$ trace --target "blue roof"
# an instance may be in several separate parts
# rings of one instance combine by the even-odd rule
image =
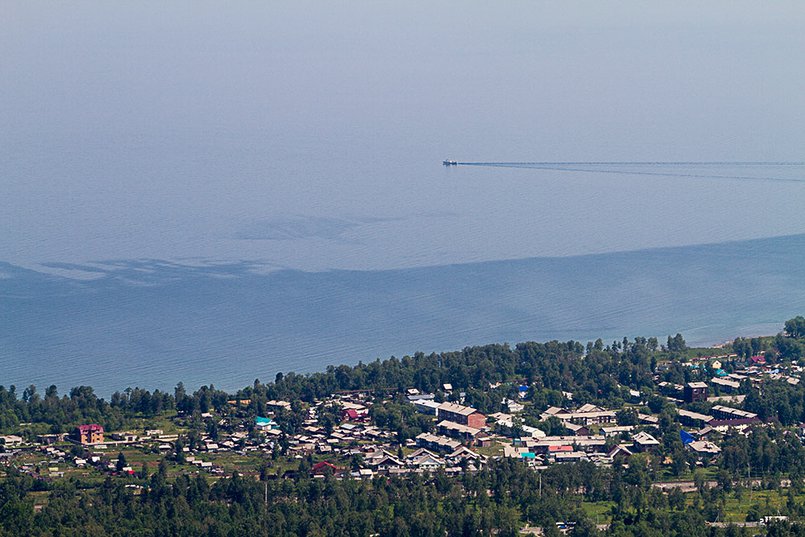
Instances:
[[[520,454],[522,459],[523,458],[534,459],[535,457],[535,453],[531,452],[524,452]]]
[[[524,392],[529,390],[528,386],[524,385],[520,385],[519,387],[519,391]]]
[[[683,444],[685,445],[689,444],[695,440],[695,438],[689,433],[683,430],[680,430],[680,438]]]
[[[268,417],[264,417],[258,416],[255,419],[255,423],[259,425],[268,425],[274,423],[272,419]]]
[[[715,373],[717,376],[722,377],[727,376],[728,374],[727,372],[722,369],[717,369]]]

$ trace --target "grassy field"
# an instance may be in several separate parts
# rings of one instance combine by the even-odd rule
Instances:
[[[726,501],[724,507],[724,522],[740,522],[746,520],[746,516],[752,506],[756,506],[762,516],[773,516],[781,514],[785,509],[786,504],[788,500],[788,492],[785,490],[764,490],[760,491],[743,491],[738,499],[733,493]],[[805,495],[800,494],[795,496],[795,500],[797,504],[805,503]]]
[[[610,512],[615,503],[611,501],[605,501],[601,502],[582,502],[581,506],[586,515],[597,524],[607,524],[611,522]]]
[[[656,480],[665,482],[680,481],[694,481],[694,472],[688,471],[676,476],[671,473],[668,468],[664,468],[657,473]],[[718,471],[718,466],[709,466],[711,467],[697,469],[697,471],[702,473],[704,480],[709,481],[715,481]]]

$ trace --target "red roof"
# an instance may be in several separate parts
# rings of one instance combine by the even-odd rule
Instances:
[[[333,465],[333,464],[326,461],[321,462],[317,463],[311,468],[311,472],[319,472],[324,470],[329,467],[334,472],[338,470],[337,466]]]
[[[764,356],[760,355],[756,355],[751,357],[751,362],[757,364],[765,364],[766,360]]]
[[[362,418],[366,416],[366,413],[359,413],[357,410],[353,409],[347,409],[343,411],[343,415],[350,419],[356,420]]]
[[[573,447],[569,445],[552,445],[548,447],[550,453],[551,452],[571,452],[573,451]]]
[[[79,432],[83,434],[86,433],[98,432],[101,433],[103,432],[103,427],[97,424],[87,424],[78,426]]]

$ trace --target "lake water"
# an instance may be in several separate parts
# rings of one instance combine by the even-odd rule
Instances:
[[[265,274],[266,266],[245,263],[191,267],[152,261],[118,263],[106,266],[97,279],[79,281],[6,266],[0,288],[6,306],[0,319],[4,381],[19,385],[56,383],[66,386],[89,384],[106,393],[131,385],[170,388],[181,380],[191,386],[211,382],[228,390],[244,386],[256,378],[271,380],[278,371],[316,371],[330,364],[352,363],[408,353],[458,349],[471,344],[553,339],[591,341],[600,336],[609,341],[640,335],[663,337],[681,331],[690,343],[715,343],[735,334],[751,335],[777,333],[783,320],[805,311],[805,234],[787,237],[732,243],[557,258],[539,258],[379,271],[278,271]]]
[[[447,2],[430,5],[235,4],[229,9],[207,2],[174,2],[158,7],[89,1],[68,6],[11,1],[0,18],[0,367],[0,384],[91,384],[104,394],[131,385],[169,388],[179,380],[235,388],[283,370],[312,371],[333,364],[486,342],[685,334],[689,342],[712,343],[739,335],[777,332],[785,319],[805,311],[805,166],[741,166],[734,161],[801,162],[805,136],[805,75],[791,68],[805,48],[805,9],[792,3],[775,10],[730,2],[662,6],[565,2],[552,5]],[[445,157],[465,162],[543,162],[526,166],[441,166]],[[721,161],[717,164],[657,164],[669,161]]]

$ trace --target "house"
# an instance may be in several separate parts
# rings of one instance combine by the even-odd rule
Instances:
[[[118,433],[111,433],[112,439],[120,442],[131,443],[137,442],[139,440],[139,436],[137,434],[130,432],[122,432]]]
[[[331,475],[335,474],[339,471],[338,467],[331,463],[326,461],[322,461],[312,466],[310,473],[313,476],[321,475],[322,476],[327,475]]]
[[[419,401],[429,400],[431,401],[435,399],[435,395],[431,393],[427,393],[423,394],[407,395],[407,400],[412,403]]]
[[[504,434],[511,435],[514,433],[514,424],[512,415],[504,413],[496,413],[488,416],[496,420],[496,424],[505,430]],[[527,437],[538,438],[545,437],[546,433],[540,429],[523,424],[520,425],[521,437]]]
[[[550,436],[540,439],[527,439],[523,443],[533,451],[539,453],[548,453],[551,446],[571,446],[576,448],[576,450],[587,452],[606,452],[607,448],[605,436],[590,436],[586,437],[564,436]]]
[[[755,355],[750,358],[750,363],[753,365],[765,365],[766,361],[765,356],[761,355]]]
[[[429,450],[425,448],[419,448],[407,456],[405,460],[411,460],[418,457],[425,455],[433,456],[439,458],[436,454]]]
[[[594,405],[590,403],[586,403],[577,409],[577,412],[585,413],[590,412],[602,411],[605,410],[601,407]]]
[[[447,451],[454,451],[462,445],[459,441],[442,436],[426,433],[421,433],[416,438],[417,445],[431,449]]]
[[[677,411],[680,422],[685,425],[696,427],[702,427],[714,419],[713,417],[699,413],[682,409],[678,409]]]
[[[632,437],[634,447],[637,451],[644,452],[658,447],[662,444],[654,437],[650,434],[646,432],[640,432]]]
[[[58,443],[64,441],[66,437],[65,433],[60,433],[56,434],[47,434],[37,435],[36,440],[39,444],[48,445]]]
[[[542,430],[538,428],[533,427],[526,425],[522,425],[522,430],[524,434],[533,438],[543,438],[548,435]]]
[[[737,418],[739,419],[719,420],[713,420],[709,422],[708,427],[713,430],[718,432],[725,433],[730,429],[734,429],[738,431],[742,431],[752,425],[761,421],[757,418]]]
[[[630,433],[634,428],[634,426],[606,426],[601,428],[601,432],[607,437],[615,436],[619,435],[623,433]]]
[[[278,429],[279,427],[278,425],[272,418],[268,417],[257,416],[255,419],[255,428],[262,431]]]
[[[559,463],[570,463],[584,461],[588,461],[589,457],[587,453],[583,452],[559,452],[552,456],[554,462]]]
[[[691,442],[685,446],[697,453],[697,455],[709,457],[714,457],[721,453],[721,448],[715,444],[708,441],[700,440],[698,441]]]
[[[476,467],[479,467],[486,462],[486,457],[475,452],[463,446],[461,446],[451,453],[445,456],[445,460],[450,464],[454,466],[460,465],[466,460],[468,464],[472,464]]]
[[[632,456],[633,452],[625,445],[614,445],[607,454],[608,458],[613,461],[619,459],[623,460],[628,458]]]
[[[570,422],[565,422],[564,426],[572,435],[577,436],[590,436],[590,431],[588,427],[584,425],[580,425]]]
[[[375,446],[364,446],[362,449],[364,459],[366,463],[371,466],[375,466],[376,462],[388,456],[393,456],[390,452],[384,449],[379,448]]]
[[[503,448],[504,457],[515,458],[521,458],[521,454],[528,452],[527,448],[511,446],[512,445],[504,445]],[[534,453],[533,452],[529,452],[533,457]]]
[[[657,385],[661,393],[667,397],[677,397],[683,394],[684,390],[684,386],[682,385],[672,383],[665,381],[660,381]]]
[[[441,404],[438,408],[437,417],[443,421],[449,421],[477,429],[485,428],[486,424],[486,416],[478,411],[474,408],[447,402]]]
[[[480,429],[446,420],[443,420],[437,424],[437,429],[440,434],[460,438],[466,441],[472,440],[481,433]]]
[[[506,405],[509,412],[512,413],[517,413],[521,412],[526,408],[521,404],[513,400],[505,399],[501,402]]]
[[[616,421],[616,413],[612,411],[600,409],[599,410],[585,411],[578,411],[570,413],[567,420],[562,420],[581,425],[587,425],[608,424]]]
[[[638,413],[638,421],[642,424],[654,426],[658,426],[659,422],[659,418],[658,417],[647,414]]]
[[[712,384],[719,387],[722,391],[731,392],[736,391],[740,389],[740,383],[737,381],[728,379],[728,378],[713,377],[711,380]]]
[[[19,436],[15,435],[5,435],[0,437],[0,444],[10,447],[19,445],[23,443],[23,438]]]
[[[341,411],[342,419],[353,422],[361,422],[365,421],[368,417],[368,413],[365,411],[362,412],[353,408],[348,408]]]
[[[747,420],[760,421],[757,414],[750,412],[721,405],[716,405],[711,408],[711,413],[717,420]]]
[[[104,431],[103,427],[97,424],[88,424],[86,425],[81,425],[77,427],[74,433],[76,441],[82,444],[99,444],[104,442]]]
[[[286,410],[291,410],[292,406],[290,402],[286,401],[278,400],[271,400],[266,402],[266,406],[270,408]],[[249,404],[244,401],[241,401],[243,404]]]
[[[424,449],[421,449],[419,454],[415,456],[410,456],[406,459],[409,466],[422,470],[435,470],[445,466],[445,462],[440,458],[434,454]]]
[[[544,421],[552,417],[555,417],[564,423],[572,423],[585,426],[600,424],[608,424],[616,421],[616,413],[590,404],[585,404],[574,411],[570,411],[556,407],[551,407],[541,414],[540,418]]]
[[[420,412],[429,415],[436,416],[440,403],[436,402],[432,400],[414,400],[413,403],[416,409]]]
[[[684,386],[683,397],[684,401],[688,403],[699,401],[706,401],[708,394],[708,385],[704,382],[689,382]]]
[[[368,469],[360,468],[357,473],[359,478],[362,479],[370,479],[374,477],[374,472],[370,469]]]
[[[383,457],[373,462],[379,472],[388,472],[393,470],[397,470],[402,468],[406,465],[395,456],[387,454]]]

